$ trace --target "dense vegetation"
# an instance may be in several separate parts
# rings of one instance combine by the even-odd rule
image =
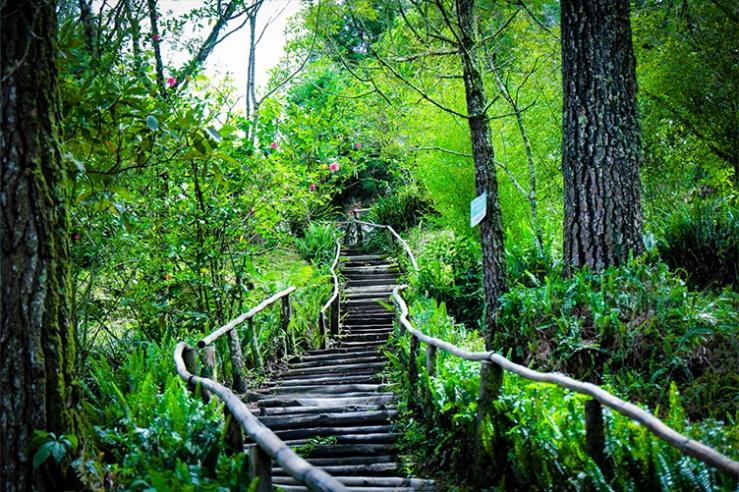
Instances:
[[[418,256],[419,272],[406,268],[411,319],[424,332],[478,351],[489,347],[521,363],[591,381],[656,413],[674,428],[739,459],[739,245],[737,104],[739,9],[729,1],[633,1],[630,15],[638,90],[643,238],[628,259],[599,267],[568,262],[563,173],[563,100],[560,1],[476,2],[474,60],[444,40],[464,28],[444,16],[458,11],[456,2],[306,2],[292,23],[286,52],[258,98],[249,92],[245,112],[240,92],[227,78],[207,77],[201,69],[216,40],[228,33],[223,19],[257,16],[259,2],[206,1],[183,17],[169,16],[156,0],[129,0],[113,3],[52,1],[53,67],[50,149],[58,144],[61,180],[45,193],[59,196],[56,254],[70,275],[66,291],[71,350],[62,358],[72,374],[57,378],[67,386],[64,426],[37,424],[27,446],[28,476],[45,476],[33,486],[42,489],[137,490],[249,490],[242,455],[224,444],[223,404],[194,398],[175,373],[171,354],[176,341],[194,342],[278,290],[295,284],[292,321],[283,334],[276,311],[265,311],[256,321],[265,369],[257,370],[253,354],[246,354],[249,385],[256,386],[280,366],[288,352],[318,345],[317,315],[331,288],[327,271],[349,210],[368,207],[364,218],[396,228]],[[606,409],[606,467],[586,454],[582,397],[506,375],[491,418],[478,427],[479,365],[441,354],[436,374],[429,376],[419,355],[420,384],[413,388],[407,379],[408,339],[398,335],[389,348],[388,378],[398,383],[407,472],[434,473],[454,490],[574,490],[734,490],[737,482],[654,438],[640,426]],[[480,69],[499,207],[503,291],[490,303],[490,236],[469,225],[469,203],[479,192],[479,153],[467,126],[469,66]],[[383,235],[371,235],[365,245],[408,261]],[[501,467],[483,477],[471,465],[478,450]],[[188,59],[180,65],[162,59],[162,42]],[[3,220],[3,257],[11,257],[10,228]],[[228,381],[232,369],[226,357],[217,366],[217,378]],[[194,40],[177,39],[185,24],[199,26]],[[13,2],[0,2],[4,23],[13,19]],[[6,349],[0,336],[1,360],[21,356]],[[12,173],[3,146],[3,179]],[[3,80],[14,69],[3,59]]]

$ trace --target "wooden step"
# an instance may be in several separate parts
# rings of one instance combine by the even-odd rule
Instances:
[[[434,482],[430,480],[412,478],[396,477],[358,476],[348,476],[335,474],[339,470],[334,470],[334,477],[344,485],[358,487],[390,487],[394,490],[398,487],[411,487],[415,490],[428,490],[428,487],[433,487]],[[279,485],[284,485],[299,484],[296,480],[288,476],[275,476],[272,482]],[[359,471],[357,470],[347,469],[347,471]]]
[[[337,436],[339,435],[356,433],[360,427],[356,426],[348,426],[344,427],[318,427],[312,428],[275,430],[275,434],[283,440],[298,439],[303,439],[317,437]],[[391,432],[393,427],[388,424],[382,425],[360,426],[364,432],[374,433]],[[326,458],[326,460],[331,460],[341,465],[342,460],[356,459],[369,459],[365,457],[345,457],[343,458]]]
[[[330,427],[354,425],[385,424],[398,414],[396,410],[380,410],[376,411],[350,412],[329,412],[314,414],[294,416],[260,416],[259,419],[262,423],[271,429],[294,429],[308,427]]]

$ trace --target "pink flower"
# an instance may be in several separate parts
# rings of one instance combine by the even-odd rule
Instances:
[[[317,187],[318,186],[314,183],[311,183],[309,187],[309,191],[312,192],[316,191]]]
[[[166,83],[167,87],[171,88],[175,86],[177,82],[175,77],[171,76],[170,76],[166,79]]]
[[[332,172],[338,171],[339,169],[339,165],[337,162],[333,162],[329,167],[329,170]]]
[[[358,149],[362,148],[362,144],[360,143],[355,143],[355,148]]]
[[[270,146],[272,149],[276,149],[278,148],[278,144],[276,142],[272,142]]]

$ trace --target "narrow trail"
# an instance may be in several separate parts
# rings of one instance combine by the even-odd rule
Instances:
[[[381,374],[387,361],[381,349],[392,331],[394,313],[377,302],[390,303],[390,295],[399,275],[398,267],[378,255],[368,255],[351,249],[345,251],[341,264],[341,271],[346,281],[342,293],[341,311],[343,316],[339,338],[331,348],[313,351],[290,363],[286,372],[262,391],[256,402],[258,418],[290,446],[298,449],[309,462],[331,474],[353,491],[363,492],[412,491],[434,491],[433,481],[402,477],[395,441],[400,436],[392,430],[391,420],[397,413],[393,394],[389,385],[384,382]],[[273,489],[287,492],[308,490],[273,463]]]

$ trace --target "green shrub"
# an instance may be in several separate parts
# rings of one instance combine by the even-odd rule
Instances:
[[[544,281],[547,275],[558,275],[560,271],[560,265],[553,257],[551,243],[545,243],[540,248],[536,245],[533,233],[528,237],[517,237],[511,240],[506,246],[506,262],[508,282],[511,287],[521,286],[530,287],[541,285]]]
[[[725,201],[714,202],[698,201],[692,206],[681,206],[668,217],[658,242],[659,254],[672,270],[685,270],[688,283],[691,287],[700,288],[731,286],[735,289],[739,288],[739,209]]]
[[[366,216],[367,219],[378,224],[387,225],[391,226],[395,231],[399,233],[410,228],[419,223],[422,217],[432,211],[430,203],[422,194],[417,186],[412,185],[401,188],[376,200]]]
[[[473,239],[461,238],[450,231],[441,231],[422,246],[418,254],[419,271],[416,280],[416,289],[445,304],[450,314],[459,322],[469,327],[476,327],[481,319],[483,310],[482,271],[479,246]]]
[[[498,318],[500,329],[496,338],[497,346],[512,350],[515,359],[542,369],[563,371],[582,379],[609,381],[628,397],[641,401],[666,403],[668,383],[675,380],[683,393],[700,393],[703,398],[688,405],[693,416],[712,415],[722,417],[733,410],[739,402],[739,358],[724,355],[739,353],[739,341],[736,336],[739,323],[739,294],[727,290],[720,294],[702,294],[690,292],[680,277],[670,272],[665,263],[653,263],[642,257],[618,268],[610,268],[599,274],[584,270],[575,273],[568,279],[550,275],[540,287],[514,289],[501,297]],[[700,388],[704,381],[708,386]]]
[[[336,241],[339,238],[340,230],[330,223],[312,222],[309,227],[305,230],[304,237],[294,239],[296,247],[303,257],[315,263],[330,263],[335,255]]]
[[[77,460],[78,475],[89,488],[97,489],[104,483],[115,489],[122,488],[137,490],[167,483],[165,489],[196,490],[222,490],[232,487],[238,490],[245,490],[248,484],[246,477],[239,474],[241,457],[227,457],[222,454],[223,424],[221,405],[217,398],[206,404],[199,398],[192,395],[177,375],[172,360],[173,342],[164,342],[158,345],[149,341],[131,345],[118,361],[103,357],[91,359],[91,379],[83,385],[87,399],[84,411],[91,426],[82,457]]]
[[[735,483],[731,478],[688,456],[652,435],[642,426],[606,408],[603,412],[606,430],[606,457],[612,465],[614,476],[607,479],[585,451],[584,426],[584,402],[587,398],[552,385],[533,382],[507,373],[496,408],[508,423],[506,428],[494,428],[487,422],[485,434],[503,433],[507,451],[507,475],[504,483],[490,483],[490,490],[551,491],[613,490],[734,491]],[[437,352],[436,374],[430,378],[425,369],[424,351],[420,349],[415,362],[419,372],[418,386],[412,387],[407,377],[409,361],[409,337],[396,332],[391,344],[394,350],[390,355],[389,376],[399,387],[399,416],[397,424],[403,433],[401,443],[408,467],[435,474],[443,486],[448,479],[449,490],[480,490],[463,484],[472,482],[473,453],[485,447],[474,440],[479,382],[479,364],[463,360],[442,351]],[[661,413],[667,424],[684,434],[735,458],[739,443],[739,426],[733,417],[727,424],[711,419],[686,424],[684,402],[675,385],[668,385],[669,391]],[[406,292],[410,302],[411,320],[421,331],[472,351],[483,351],[484,343],[479,334],[454,324],[443,306],[412,292]]]

